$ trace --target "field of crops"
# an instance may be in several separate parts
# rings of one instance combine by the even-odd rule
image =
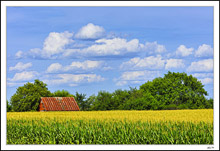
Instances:
[[[150,111],[87,111],[65,112],[11,112],[7,113],[7,144],[213,144],[213,109],[204,109],[202,110],[182,110]]]

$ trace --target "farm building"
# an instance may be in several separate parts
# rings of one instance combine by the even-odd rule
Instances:
[[[39,108],[39,111],[79,111],[79,108],[77,103],[74,98],[75,97],[41,97]]]

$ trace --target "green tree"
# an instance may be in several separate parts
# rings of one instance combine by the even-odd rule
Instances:
[[[12,106],[11,105],[8,101],[7,99],[6,103],[7,101],[7,112],[10,112],[12,110]]]
[[[84,94],[76,92],[75,97],[75,99],[80,109],[81,110],[85,110],[86,107],[86,103],[85,98],[86,98],[86,94]]]
[[[71,93],[65,90],[59,90],[55,91],[53,94],[52,93],[53,97],[74,97],[74,95],[73,94],[69,94]]]
[[[116,90],[115,90],[112,95],[112,105],[113,109],[118,110],[123,110],[124,108],[124,104],[129,100],[129,96],[130,96],[127,90],[123,90],[120,89]]]
[[[94,110],[110,110],[114,109],[112,104],[113,102],[112,98],[112,94],[108,92],[104,91],[99,91],[97,96],[96,97],[96,98],[91,109]]]
[[[26,111],[34,111],[38,110],[39,105],[41,96],[42,97],[51,97],[52,95],[52,94],[48,89],[46,84],[41,81],[37,79],[37,80],[34,81],[34,83],[27,83],[23,85],[25,86],[18,87],[16,92],[11,98],[11,100],[12,110],[17,112]]]
[[[148,92],[157,100],[159,104],[158,109],[166,109],[165,105],[171,108],[178,108],[179,105],[181,105],[181,108],[205,108],[205,104],[206,100],[205,96],[207,95],[207,91],[203,88],[204,86],[201,82],[191,75],[188,76],[186,73],[180,73],[168,72],[163,78],[159,77],[160,78],[156,78],[152,81],[149,81],[146,83],[140,86],[140,90],[143,90],[144,93]]]
[[[157,109],[158,106],[157,101],[148,91],[144,92],[143,90],[139,90],[135,88],[131,88],[130,86],[129,96],[129,100],[125,103],[123,108],[127,110],[148,110]]]
[[[213,109],[213,99],[211,98],[207,100],[205,106],[206,108]]]
[[[88,111],[92,110],[93,103],[95,102],[96,98],[96,96],[95,95],[91,95],[90,97],[86,99],[85,104],[84,110]]]

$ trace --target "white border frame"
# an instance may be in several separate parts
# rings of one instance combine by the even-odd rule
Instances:
[[[214,6],[214,68],[214,145],[73,145],[65,145],[65,151],[66,150],[113,150],[117,149],[118,150],[122,149],[125,150],[178,150],[182,149],[187,150],[207,150],[205,149],[214,150],[219,150],[219,2],[217,1],[73,1],[26,1],[1,1],[1,63],[1,110],[1,148],[4,150],[32,150],[36,149],[41,150],[64,150],[64,145],[6,145],[6,101],[2,101],[6,99],[6,40],[6,7],[9,6],[76,6],[74,7],[81,6],[132,6],[130,7],[139,6],[174,6]]]

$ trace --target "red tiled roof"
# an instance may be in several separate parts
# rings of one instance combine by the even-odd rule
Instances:
[[[78,107],[77,103],[73,97],[41,97],[40,105],[39,106],[39,110],[42,111],[79,111],[79,107]]]

